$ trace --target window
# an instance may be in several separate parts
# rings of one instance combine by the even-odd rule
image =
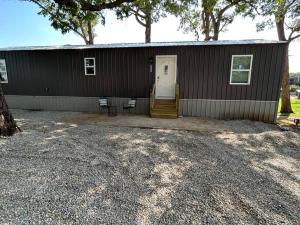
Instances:
[[[96,73],[95,58],[84,58],[85,71],[85,75],[95,75]]]
[[[164,75],[168,75],[168,65],[165,65],[164,68]]]
[[[8,79],[7,75],[6,64],[5,59],[0,59],[0,82],[3,83],[8,83]]]
[[[231,72],[230,79],[230,84],[233,85],[250,85],[251,74],[252,64],[253,55],[233,55],[232,58]]]

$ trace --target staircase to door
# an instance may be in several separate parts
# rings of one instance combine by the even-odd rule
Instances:
[[[173,100],[155,99],[155,83],[151,92],[150,99],[150,116],[154,118],[162,118],[173,119],[178,118],[179,113],[179,86],[177,83],[176,88],[175,99]]]

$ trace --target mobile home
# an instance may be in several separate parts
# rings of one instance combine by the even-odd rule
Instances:
[[[119,113],[125,112],[122,106],[131,98],[136,98],[136,107],[129,112],[150,115],[157,117],[195,116],[220,119],[247,119],[271,122],[276,121],[276,115],[282,76],[284,58],[287,50],[287,42],[259,40],[242,40],[240,41],[182,42],[128,44],[106,44],[87,46],[72,46],[24,47],[4,48],[0,49],[0,70],[2,86],[10,108],[24,109],[85,111],[96,112],[100,111],[98,101],[99,97],[107,97],[111,103],[117,107]]]

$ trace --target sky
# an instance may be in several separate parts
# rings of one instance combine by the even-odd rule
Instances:
[[[74,33],[70,33],[63,35],[58,31],[55,31],[51,26],[47,18],[37,14],[39,10],[34,4],[17,0],[0,0],[0,25],[1,29],[0,36],[0,47],[29,46],[61,45],[70,44],[77,45],[84,44],[83,40]],[[127,43],[144,42],[144,29],[136,22],[134,18],[130,18],[122,21],[117,20],[113,12],[106,12],[106,22],[105,26],[97,25],[96,30],[97,35],[95,39],[95,44],[108,43]],[[226,32],[220,34],[219,40],[259,39],[277,40],[277,34],[275,29],[267,30],[263,32],[256,32],[256,21],[239,17],[228,27]],[[185,34],[180,30],[178,30],[179,20],[173,16],[168,16],[167,18],[163,18],[157,23],[152,26],[152,42],[181,41],[191,41],[195,40],[193,34]],[[290,72],[300,72],[300,40],[291,43],[289,52],[290,58]]]

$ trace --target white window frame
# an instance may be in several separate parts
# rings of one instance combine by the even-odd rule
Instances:
[[[95,62],[95,57],[86,57],[88,58],[84,58],[84,62],[85,74],[87,76],[92,76],[96,75],[96,62],[95,64],[96,60]],[[91,58],[94,62],[94,65],[92,66],[87,66],[86,64],[86,60],[91,60]],[[94,68],[94,73],[92,74],[87,74],[87,68]]]
[[[230,82],[229,84],[232,85],[250,85],[251,80],[252,66],[253,59],[253,55],[232,55],[231,65]],[[250,57],[251,59],[250,64],[250,68],[248,69],[233,69],[233,62],[235,57]],[[246,83],[232,83],[232,75],[233,71],[248,71],[248,82]]]
[[[7,75],[7,80],[5,81],[0,81],[0,83],[4,83],[2,84],[7,83],[8,83],[8,76],[6,64],[6,60],[4,59],[0,59],[0,61],[3,61],[4,62],[6,77]]]

